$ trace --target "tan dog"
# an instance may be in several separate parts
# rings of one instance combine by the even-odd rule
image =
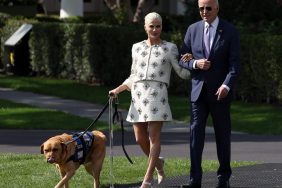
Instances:
[[[73,139],[73,135],[65,134],[60,135],[52,137],[46,141],[41,145],[41,153],[44,154],[46,159],[48,163],[55,164],[59,170],[61,177],[61,179],[55,188],[59,188],[63,187],[68,188],[68,182],[75,173],[82,163],[84,165],[86,170],[89,174],[93,176],[94,180],[94,188],[99,188],[100,184],[100,174],[105,156],[106,150],[106,137],[102,132],[98,131],[93,131],[85,133],[82,138],[86,138],[86,141],[81,141],[79,138],[77,141],[71,142]],[[83,142],[83,145],[87,145],[86,149],[81,149],[82,143]],[[87,154],[83,157],[81,155],[83,154]]]

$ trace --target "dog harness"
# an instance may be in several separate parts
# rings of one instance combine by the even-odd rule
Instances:
[[[81,133],[75,133],[73,136],[73,141],[74,139],[76,143],[76,147],[74,155],[71,156],[67,161],[67,162],[73,160],[71,161],[78,162],[81,164],[83,164],[85,161],[85,159],[92,146],[94,140],[94,136],[92,132],[86,132],[84,135],[83,132],[79,132]],[[83,136],[79,136],[82,134],[83,134]]]

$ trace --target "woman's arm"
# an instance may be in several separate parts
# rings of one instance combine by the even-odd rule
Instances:
[[[112,94],[117,95],[125,90],[130,90],[127,85],[125,85],[121,84],[121,85],[114,89],[109,91],[110,96]]]
[[[190,77],[190,71],[182,67],[181,68],[179,64],[178,63],[178,54],[179,56],[178,50],[176,46],[177,45],[173,45],[171,51],[172,55],[171,53],[171,64],[173,68],[180,78],[181,77],[183,79],[189,79]],[[192,55],[190,54],[185,54],[185,59],[189,59],[189,61],[191,57],[192,59]]]

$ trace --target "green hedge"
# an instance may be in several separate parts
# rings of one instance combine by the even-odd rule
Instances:
[[[273,102],[279,100],[282,105],[282,35],[274,35],[270,36],[265,34],[255,34],[253,35],[245,35],[241,36],[241,62],[242,66],[237,88],[237,94],[241,99],[245,101],[260,102]]]
[[[135,32],[133,28],[91,24],[48,23],[38,23],[34,25],[30,38],[31,64],[32,68],[37,75],[51,76],[53,77],[74,79],[89,82],[99,82],[108,85],[114,85],[121,82],[128,74],[130,70],[131,60],[131,44],[145,37],[141,33]]]
[[[53,23],[33,22],[33,28],[30,37],[29,43],[31,59],[31,68],[35,75],[59,78],[65,78],[78,80],[90,83],[96,83],[114,86],[119,84],[129,75],[131,63],[131,50],[132,44],[145,39],[146,35],[142,27],[134,26],[115,26],[102,24],[62,23]],[[253,35],[241,35],[241,74],[235,91],[235,95],[237,99],[250,102],[278,102],[282,105],[282,50],[281,52],[282,36],[278,35],[255,34]],[[187,95],[188,92],[189,82],[181,80],[173,71],[171,83],[169,90],[172,93],[183,94]],[[176,32],[174,33],[163,33],[162,38],[166,40],[175,42],[180,47],[182,39],[182,33]],[[13,25],[15,31],[19,24],[11,22],[4,27],[2,40],[7,37],[7,33],[11,33]]]
[[[6,5],[10,6],[23,5],[36,5],[38,2],[38,0],[0,0],[0,6],[8,6]]]

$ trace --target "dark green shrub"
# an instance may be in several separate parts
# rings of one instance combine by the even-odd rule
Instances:
[[[245,35],[241,37],[241,74],[239,78],[237,90],[237,94],[241,99],[245,101],[260,102],[272,102],[277,101],[278,97],[276,96],[281,95],[281,86],[280,86],[282,78],[282,66],[281,62],[282,58],[282,36],[271,36],[263,34],[256,35]]]
[[[0,0],[0,6],[8,6],[6,5],[10,6],[23,5],[36,5],[38,1],[39,0]]]

